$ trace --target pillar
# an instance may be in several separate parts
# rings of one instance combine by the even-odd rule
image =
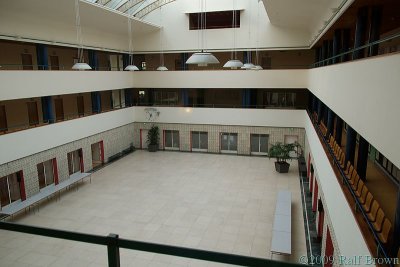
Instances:
[[[132,90],[133,89],[124,89],[125,103],[125,105],[129,107],[133,106]]]
[[[328,108],[328,114],[327,123],[327,127],[328,137],[329,135],[330,133],[333,136],[334,119],[334,114],[332,110]]]
[[[123,54],[122,58],[123,60],[123,69],[124,71],[126,67],[131,64],[130,59],[130,55],[128,54]],[[133,55],[132,56],[133,58]]]
[[[328,58],[328,40],[324,40],[323,43],[322,47],[321,56],[322,57],[321,60],[323,60],[322,65],[324,66],[328,65],[328,61],[325,60]]]
[[[91,66],[93,70],[97,70],[99,69],[98,58],[97,51],[93,50],[88,50],[89,65]]]
[[[243,89],[242,92],[242,108],[248,108],[250,105],[250,89]]]
[[[314,67],[319,67],[320,64],[317,62],[321,61],[320,54],[321,47],[317,47],[315,50],[315,62]]]
[[[318,117],[318,125],[321,121],[324,113],[324,103],[323,105],[322,101],[318,100],[318,113],[317,111]]]
[[[360,135],[359,142],[358,150],[357,165],[357,172],[362,180],[366,181],[366,175],[368,156],[368,151],[369,143],[361,136]]]
[[[348,125],[347,125],[346,144],[345,162],[347,163],[349,160],[354,167],[355,145],[356,147],[356,132]]]
[[[361,46],[365,44],[365,40],[366,30],[368,18],[368,7],[363,7],[358,9],[356,27],[355,32],[354,49],[356,49]],[[360,49],[355,51],[354,50],[352,57],[353,60],[363,58],[364,56],[364,49]]]
[[[49,69],[48,62],[48,50],[46,45],[42,44],[36,44],[37,59],[38,69],[39,70],[47,70]]]
[[[328,40],[327,51],[327,58],[329,58],[328,63],[328,65],[331,65],[333,62],[332,58],[333,52],[333,42],[332,40]]]
[[[190,106],[189,105],[189,100],[188,89],[181,89],[182,101],[184,107]]]
[[[186,62],[188,58],[188,53],[181,53],[181,70],[188,70],[188,64],[187,66]]]
[[[101,113],[101,97],[100,92],[91,92],[92,108],[92,113]]]
[[[382,7],[380,6],[373,6],[372,8],[371,15],[371,19],[369,35],[369,43],[371,43],[379,40],[380,35],[380,31],[382,16]],[[377,44],[369,47],[368,54],[368,56],[374,56],[378,55],[378,53],[379,45]]]
[[[52,97],[50,96],[46,96],[41,98],[42,110],[43,118],[43,122],[48,123],[54,123],[55,121],[55,117],[53,108]]]
[[[335,136],[335,140],[338,145],[341,145],[342,136],[343,128],[343,120],[338,116],[336,116],[336,123]]]
[[[344,53],[348,52],[350,47],[350,29],[343,29],[342,32],[342,42],[341,53]],[[344,62],[349,60],[349,53],[345,54],[343,54],[341,57],[341,62]]]
[[[336,29],[334,33],[333,41],[332,46],[332,58],[333,56],[332,62],[333,64],[341,62],[340,57],[334,57],[336,56],[339,54],[341,47],[341,35],[342,31],[340,29]]]

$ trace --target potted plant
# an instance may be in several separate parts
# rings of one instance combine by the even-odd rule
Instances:
[[[300,146],[297,142],[289,144],[284,144],[280,142],[276,143],[270,147],[268,156],[271,158],[276,158],[275,167],[276,171],[280,173],[288,173],[290,164],[287,161],[292,159],[291,155],[291,152],[295,152],[296,156],[298,152],[298,147],[301,147]]]
[[[152,126],[148,132],[147,137],[148,151],[151,152],[155,152],[158,150],[159,146],[159,127],[155,125],[152,125]]]

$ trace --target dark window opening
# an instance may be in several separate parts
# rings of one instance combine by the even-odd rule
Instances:
[[[236,21],[235,25],[233,25],[233,11],[218,11],[217,12],[189,13],[189,30],[210,29],[234,28],[240,28],[240,11],[235,11]]]

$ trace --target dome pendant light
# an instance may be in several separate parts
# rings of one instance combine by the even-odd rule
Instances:
[[[75,63],[72,67],[72,69],[77,70],[90,70],[92,69],[88,64],[84,62],[83,57],[84,59],[83,52],[83,44],[81,27],[80,22],[79,2],[79,0],[75,0],[75,15],[76,21],[75,19],[76,24],[77,36],[77,43],[79,44],[78,49],[78,62]]]
[[[127,71],[138,71],[139,69],[138,67],[134,65],[133,61],[132,48],[132,31],[131,18],[129,15],[128,20],[128,35],[129,41],[128,39],[129,45],[129,62],[128,66],[126,66],[124,70]]]
[[[217,64],[219,63],[218,59],[211,53],[203,51],[205,46],[206,40],[205,32],[206,26],[206,0],[199,0],[199,3],[201,7],[200,19],[198,18],[198,23],[199,21],[201,22],[200,27],[200,33],[199,41],[201,44],[201,52],[197,52],[191,55],[186,62],[186,64],[196,64],[199,66],[206,66],[209,64]]]
[[[160,42],[161,48],[160,61],[160,65],[157,69],[157,71],[168,71],[168,69],[164,64],[164,57],[163,40],[163,30],[164,28],[162,24],[162,7],[160,7],[160,25],[162,28],[160,30]]]
[[[260,70],[264,69],[259,65],[259,50],[258,52],[259,46],[259,6],[260,0],[258,0],[257,15],[257,23],[256,40],[256,65],[251,69],[256,70]]]
[[[251,50],[249,50],[248,52],[247,50],[246,61],[245,59],[246,63],[241,67],[241,69],[250,70],[254,68],[256,66],[252,63],[250,62],[252,61],[251,54]],[[248,25],[249,23],[248,34],[249,34],[248,41],[248,45],[250,48],[251,42],[251,12],[252,4],[251,6],[252,1],[250,1],[249,5],[249,9],[250,15],[249,13],[249,18]]]
[[[236,0],[233,0],[233,16],[232,20],[233,36],[233,50],[231,54],[231,59],[225,63],[223,67],[225,68],[229,68],[234,69],[240,68],[244,65],[243,64],[240,60],[236,59],[236,45],[235,47],[236,39],[236,26],[237,28],[236,21],[236,13],[235,6]]]

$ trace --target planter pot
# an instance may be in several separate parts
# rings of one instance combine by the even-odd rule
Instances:
[[[286,162],[275,162],[275,168],[277,172],[282,173],[288,173],[290,164]]]
[[[148,145],[148,151],[151,152],[156,152],[158,149],[158,145]]]

